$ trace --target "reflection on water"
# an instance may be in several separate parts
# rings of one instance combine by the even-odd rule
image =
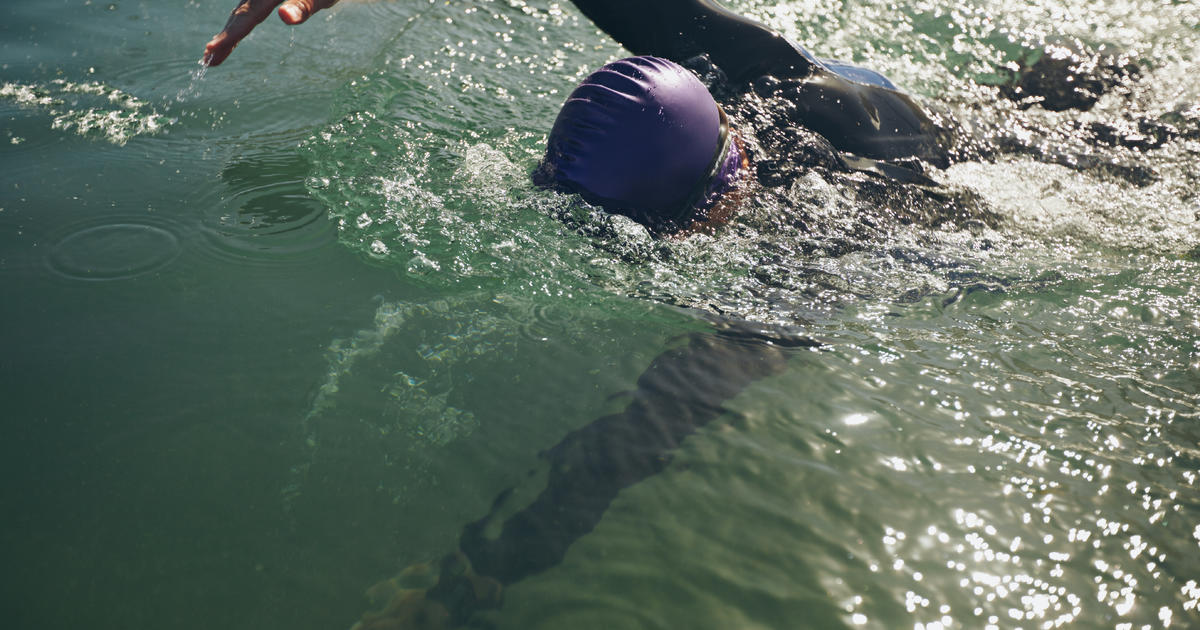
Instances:
[[[939,507],[933,516],[904,505],[880,518],[880,548],[870,568],[905,583],[907,612],[926,624],[1009,627],[1023,623],[1096,625],[1104,613],[1137,626],[1165,627],[1172,615],[1189,614],[1178,599],[1190,577],[1180,563],[1196,551],[1188,539],[1194,520],[1194,480],[1189,473],[1194,428],[1185,418],[1196,417],[1195,343],[1135,320],[1111,321],[1122,300],[1051,291],[1040,295],[1006,290],[998,297],[980,293],[949,308],[942,328],[930,333],[897,320],[879,319],[872,327],[881,347],[839,353],[872,378],[870,399],[890,401],[883,419],[907,436],[879,434],[875,421],[835,431],[850,447],[877,451],[877,467]],[[1093,286],[1095,296],[1137,291],[1149,302],[1174,302],[1173,290],[1141,285],[1147,275],[1123,272]],[[1155,270],[1154,281],[1192,272],[1189,266]],[[1182,390],[1170,382],[1181,377],[1194,385]],[[1060,303],[1076,315],[1063,319]],[[1109,336],[1103,342],[1094,335],[1101,329]],[[843,404],[862,406],[846,395]]]

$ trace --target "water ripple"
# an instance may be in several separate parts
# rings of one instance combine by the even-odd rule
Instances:
[[[247,155],[230,161],[221,172],[221,177],[231,189],[203,213],[202,225],[206,245],[205,252],[218,258],[254,262],[261,265],[283,263],[303,258],[312,251],[334,243],[335,233],[333,227],[326,218],[325,208],[308,195],[303,184],[309,167],[305,160],[286,150]]]
[[[155,271],[167,265],[181,253],[180,241],[170,225],[158,225],[146,222],[144,218],[107,217],[102,224],[97,225],[92,222],[75,228],[55,242],[46,258],[49,268],[59,276],[72,280],[95,281],[111,281],[128,279]]]

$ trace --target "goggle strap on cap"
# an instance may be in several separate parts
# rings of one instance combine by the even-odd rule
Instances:
[[[718,147],[712,159],[705,176],[696,185],[692,192],[676,213],[672,220],[677,223],[682,223],[692,213],[701,209],[700,206],[710,192],[714,180],[723,166],[730,149],[732,138],[727,114],[720,105],[716,104],[720,120]]]

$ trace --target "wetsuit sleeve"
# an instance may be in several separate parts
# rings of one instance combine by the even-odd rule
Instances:
[[[614,39],[635,54],[660,56],[679,63],[701,54],[708,54],[733,82],[742,83],[767,74],[796,77],[808,76],[818,64],[808,52],[762,24],[727,10],[714,0],[573,0],[574,4],[591,20]]]

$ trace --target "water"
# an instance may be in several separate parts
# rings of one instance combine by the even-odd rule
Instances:
[[[1185,628],[1200,625],[1200,418],[1199,221],[1196,140],[1179,139],[1151,152],[1100,146],[1102,158],[1151,166],[1158,181],[1143,186],[1100,169],[1080,171],[1019,155],[959,164],[934,176],[951,189],[977,195],[999,220],[958,224],[861,223],[880,212],[851,187],[810,174],[787,190],[765,190],[732,226],[714,235],[656,242],[637,226],[532,187],[526,180],[562,98],[591,69],[623,53],[564,2],[347,3],[292,32],[268,22],[223,67],[198,72],[195,59],[229,8],[221,3],[10,1],[0,11],[0,162],[0,323],[2,557],[7,567],[0,607],[6,627],[347,628],[368,609],[368,586],[452,550],[463,525],[484,515],[498,491],[524,483],[540,452],[594,419],[622,408],[642,371],[682,334],[707,332],[715,315],[777,327],[821,341],[821,350],[789,350],[787,366],[726,403],[728,413],[687,440],[665,471],[622,492],[593,532],[577,541],[560,566],[513,586],[491,621],[501,628],[830,628]],[[1068,134],[1074,124],[1152,118],[1195,130],[1200,13],[1194,3],[814,3],[767,0],[732,3],[824,54],[872,65],[918,96],[975,125]],[[1020,110],[980,85],[1064,36],[1127,51],[1142,73],[1085,113]],[[796,217],[821,225],[820,234],[800,234]]]

